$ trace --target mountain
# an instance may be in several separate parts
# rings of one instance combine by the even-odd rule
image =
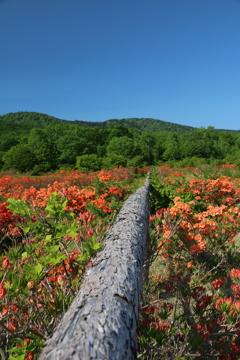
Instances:
[[[171,131],[178,132],[187,132],[192,131],[196,128],[188,126],[185,126],[164,121],[150,118],[130,118],[118,120],[119,119],[112,119],[101,122],[91,122],[79,120],[72,121],[60,119],[55,117],[40,113],[34,112],[17,112],[0,116],[0,124],[7,123],[11,123],[11,128],[12,126],[16,127],[20,125],[37,126],[45,126],[53,124],[77,124],[78,126],[89,127],[111,127],[119,125],[123,125],[127,127],[135,128],[142,131],[149,132]]]
[[[45,126],[53,124],[62,124],[66,121],[48,115],[36,112],[17,112],[15,113],[9,113],[5,115],[0,116],[0,121],[11,122],[11,124],[24,124],[34,126]]]
[[[90,122],[86,121],[78,120],[73,121],[60,119],[49,115],[36,112],[18,112],[14,113],[9,113],[5,115],[0,116],[0,124],[2,129],[6,123],[11,123],[11,127],[17,128],[18,126],[23,127],[27,126],[30,127],[43,127],[48,125],[57,124],[75,124],[79,126],[86,127],[111,127],[119,125],[123,125],[127,127],[135,128],[142,131],[147,132],[154,132],[171,131],[175,132],[184,133],[190,132],[196,129],[195,127],[187,126],[161,120],[149,118],[127,118],[119,120],[120,119],[112,119],[101,122]],[[226,131],[239,134],[240,130],[225,130],[221,129],[220,131]]]
[[[147,132],[157,132],[166,131],[183,132],[187,132],[192,131],[195,129],[194,127],[186,126],[160,120],[149,118],[127,118],[125,119],[120,119],[122,120],[115,119],[111,119],[106,121],[100,122],[93,122],[95,123],[88,122],[88,126],[104,126],[111,127],[119,125],[123,125],[127,127],[135,128],[142,131]]]

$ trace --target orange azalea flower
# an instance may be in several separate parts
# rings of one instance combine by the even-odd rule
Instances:
[[[225,296],[226,297],[221,298],[217,300],[215,306],[217,309],[221,309],[221,306],[224,304],[226,304],[226,309],[228,309],[229,308],[230,310],[230,306],[231,306],[233,302],[232,300],[233,299],[229,297],[229,298]]]
[[[190,247],[190,251],[192,254],[197,253],[203,252],[205,249],[205,245],[197,244],[195,244]]]
[[[230,276],[233,278],[240,278],[240,269],[232,269],[230,273]]]
[[[165,233],[164,231],[163,237],[165,238],[169,238],[172,234],[172,232],[170,231],[166,231]]]
[[[3,269],[7,269],[11,266],[9,266],[9,261],[8,257],[4,257],[2,261],[2,267]]]
[[[225,282],[221,279],[217,279],[213,281],[212,280],[212,284],[215,289],[217,289],[221,287],[224,283]]]
[[[4,306],[2,309],[1,314],[2,312],[2,316],[1,317],[7,314],[8,314],[9,309],[8,306]]]
[[[0,286],[0,299],[3,299],[5,297],[6,293],[6,289],[4,288],[4,284],[1,283]]]
[[[32,351],[30,351],[27,356],[24,360],[30,360],[34,359],[34,352]]]
[[[240,309],[240,301],[235,301],[233,304],[237,312],[238,311],[239,313]]]
[[[8,329],[15,331],[17,330],[17,327],[18,325],[16,321],[11,321],[13,322],[9,322],[7,328],[8,326]]]
[[[197,234],[193,236],[193,239],[199,242],[200,243],[204,242],[202,240],[202,236],[199,234]]]
[[[240,286],[239,285],[235,285],[235,284],[231,286],[231,288],[233,291],[233,295],[238,298],[240,298]]]

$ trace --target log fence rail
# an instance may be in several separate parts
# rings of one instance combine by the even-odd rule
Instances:
[[[143,266],[146,255],[148,232],[149,206],[149,183],[147,179],[144,185],[127,199],[117,217],[115,222],[106,235],[103,245],[103,249],[96,255],[91,268],[87,270],[78,294],[69,309],[64,315],[52,337],[48,340],[40,355],[39,360],[88,360],[92,359],[101,360],[131,360],[137,358],[137,341],[136,336],[144,273]]]

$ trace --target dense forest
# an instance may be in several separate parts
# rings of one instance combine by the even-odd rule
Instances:
[[[154,119],[135,119],[109,120],[102,122],[68,121],[55,118],[44,114],[29,112],[19,112],[0,116],[0,170],[5,171],[11,169],[21,172],[29,171],[34,175],[57,170],[76,168],[82,171],[93,171],[103,168],[109,169],[117,165],[141,167],[159,164],[166,162],[173,164],[177,162],[181,166],[191,166],[203,163],[235,163],[240,166],[240,135],[238,131],[218,130],[212,127],[204,128],[195,128],[166,122]]]

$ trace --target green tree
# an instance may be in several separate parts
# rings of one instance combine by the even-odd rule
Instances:
[[[161,133],[157,134],[155,139],[155,143],[153,146],[152,152],[154,159],[154,163],[158,163],[162,160],[162,156],[165,149],[164,148],[164,143],[166,139],[167,135],[166,131]]]
[[[85,155],[77,156],[76,166],[79,170],[80,171],[84,172],[89,171],[96,171],[101,169],[102,159],[100,158],[95,154],[87,154]]]
[[[107,142],[108,142],[112,139],[116,137],[124,137],[124,136],[132,138],[132,136],[131,132],[129,128],[123,125],[117,125],[112,128],[108,136]]]
[[[163,157],[164,160],[177,160],[181,159],[180,145],[178,139],[178,137],[176,133],[168,133],[167,139],[165,143],[165,150],[162,157]]]
[[[120,155],[124,157],[124,158],[128,158],[128,159],[134,156],[134,141],[126,136],[121,136],[123,137],[113,137],[110,141],[106,149],[107,153],[107,155]]]
[[[233,134],[226,132],[220,132],[219,135],[219,141],[218,145],[222,155],[223,158],[234,151],[234,147],[237,139],[237,136]]]
[[[33,128],[30,132],[29,138],[28,139],[28,143],[29,147],[31,150],[35,155],[37,159],[37,164],[45,164],[49,165],[44,167],[49,170],[53,170],[57,169],[58,165],[58,151],[56,145],[57,144],[53,141],[51,132],[45,129]]]
[[[143,167],[147,165],[145,161],[144,162],[144,157],[140,155],[138,155],[132,158],[133,159],[128,159],[127,163],[127,167],[133,167],[131,166],[138,168],[139,168]]]
[[[86,138],[76,136],[72,134],[66,134],[58,139],[57,142],[57,148],[59,153],[59,157],[58,157],[60,165],[61,164],[66,164],[64,163],[75,165],[77,156],[83,155],[91,153],[92,147],[93,149],[92,144],[88,142]]]
[[[4,164],[3,159],[3,155],[4,157],[5,153],[6,152],[0,151],[0,170],[2,168]]]
[[[102,159],[102,167],[105,169],[111,169],[117,166],[121,166],[126,167],[127,163],[127,159],[124,156],[115,154],[110,154],[112,155],[107,156]]]
[[[28,147],[27,145],[22,144],[18,144],[18,145],[11,147],[11,149],[6,152],[3,157],[2,160],[4,162],[3,169],[6,170],[12,168],[16,169],[17,171],[24,172],[32,169],[36,163],[36,157]]]
[[[207,128],[200,128],[186,135],[182,136],[183,141],[180,142],[182,154],[183,157],[189,157],[193,156],[201,158],[212,158],[210,157],[216,158],[220,157],[220,148],[218,142],[219,137],[219,133],[212,126]]]
[[[153,151],[155,146],[156,138],[155,134],[147,133],[141,133],[140,137],[138,141],[138,144],[134,145],[140,149],[140,153],[136,154],[139,155],[140,155],[144,157],[144,161],[146,161],[148,165],[152,165],[154,162],[154,158]]]
[[[0,151],[6,152],[7,151],[13,146],[17,146],[15,145],[19,144],[19,141],[14,137],[10,134],[4,134],[4,137],[1,138],[0,143]]]
[[[97,145],[97,155],[100,157],[104,157],[106,154],[106,146],[104,145],[99,145],[101,144]]]

